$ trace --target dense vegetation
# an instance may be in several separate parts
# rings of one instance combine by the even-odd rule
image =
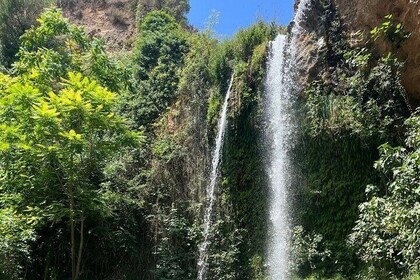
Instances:
[[[220,109],[231,78],[233,83],[220,179],[210,237],[208,279],[267,279],[265,263],[268,200],[267,175],[264,169],[265,147],[261,137],[266,125],[263,118],[264,81],[270,41],[285,28],[260,22],[222,42],[216,39],[210,28],[204,32],[191,31],[185,16],[189,9],[189,1],[155,0],[132,1],[138,31],[133,50],[109,54],[102,40],[88,36],[82,28],[69,23],[56,8],[47,9],[54,1],[16,1],[0,0],[0,44],[1,48],[0,99],[0,279],[164,279],[179,280],[196,279],[198,246],[202,239],[202,220],[206,196],[207,179]],[[291,267],[296,277],[319,279],[400,279],[419,273],[419,259],[420,113],[408,103],[400,78],[402,63],[391,53],[383,57],[372,52],[376,40],[389,40],[395,53],[410,35],[390,16],[369,34],[366,45],[350,47],[334,9],[326,4],[322,21],[328,37],[327,75],[321,75],[305,88],[296,105],[296,119],[300,128],[292,151],[295,175],[293,185],[294,223]]]
[[[293,267],[298,276],[322,278],[342,277],[346,279],[400,279],[419,270],[418,241],[418,199],[415,194],[419,182],[418,163],[415,158],[415,143],[410,142],[418,131],[416,127],[417,113],[412,111],[400,79],[400,71],[404,65],[390,53],[383,57],[377,55],[372,51],[375,40],[391,40],[393,51],[397,51],[401,44],[409,35],[400,24],[394,22],[391,15],[369,34],[358,34],[362,37],[368,38],[365,45],[354,48],[347,46],[346,38],[337,19],[332,16],[324,20],[333,50],[327,58],[333,72],[328,74],[329,78],[316,80],[307,87],[304,95],[298,103],[298,117],[301,130],[293,152],[296,182],[293,190],[295,197],[294,217],[296,225],[292,250],[295,254]],[[401,145],[406,147],[392,148]]]
[[[1,65],[9,67],[13,61],[13,57],[15,56],[19,49],[20,42],[19,37],[34,24],[42,9],[53,3],[53,0],[18,0],[14,1],[6,0],[0,0],[0,57]]]
[[[4,64],[6,70],[1,79],[1,179],[1,277],[9,279],[122,279],[195,279],[197,248],[201,238],[201,222],[210,152],[213,142],[221,100],[227,88],[231,73],[235,70],[235,104],[232,108],[230,133],[245,133],[249,139],[248,148],[232,136],[228,145],[234,156],[226,162],[226,197],[219,202],[214,238],[219,238],[221,248],[211,248],[210,273],[222,279],[241,279],[261,274],[264,243],[259,235],[264,233],[265,221],[258,211],[264,211],[263,170],[257,179],[250,177],[239,186],[234,183],[243,177],[239,170],[258,166],[258,152],[251,137],[258,135],[257,127],[267,46],[276,33],[276,25],[268,26],[262,23],[241,32],[231,41],[219,43],[209,31],[199,33],[187,31],[183,22],[162,11],[151,12],[138,21],[138,41],[132,52],[112,58],[105,51],[102,40],[89,38],[82,28],[70,24],[56,8],[42,13],[36,25],[24,32],[16,56],[6,55],[12,63]],[[254,162],[247,164],[242,149],[255,149],[248,157]],[[258,204],[251,212],[241,207],[233,211],[239,204],[247,205]],[[249,265],[252,258],[256,262],[254,270]],[[228,220],[223,213],[231,213]]]

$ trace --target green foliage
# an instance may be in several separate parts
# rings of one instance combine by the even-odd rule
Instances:
[[[314,274],[304,278],[301,278],[295,277],[292,279],[297,280],[302,280],[300,279],[309,280],[341,280],[346,279],[339,275],[337,275],[330,277],[326,277],[321,275],[315,274]]]
[[[217,91],[213,91],[209,99],[208,104],[207,123],[211,126],[215,128],[217,127],[218,118],[217,117],[221,107],[222,106],[221,101],[222,96],[220,96],[220,92],[218,89]]]
[[[177,21],[182,23],[186,23],[186,16],[190,10],[189,0],[137,0],[137,7],[136,16],[138,21],[141,22],[145,17],[149,13],[156,10],[161,10],[172,15]]]
[[[18,59],[13,68],[14,77],[0,74],[0,195],[1,261],[0,272],[8,279],[16,279],[23,275],[24,269],[29,273],[26,279],[38,279],[42,278],[63,279],[72,275],[72,279],[78,279],[82,275],[91,279],[91,268],[99,278],[104,269],[98,270],[98,263],[105,263],[117,255],[130,256],[137,238],[131,234],[137,232],[135,218],[127,219],[126,211],[134,211],[140,207],[122,181],[118,187],[109,182],[111,162],[126,154],[126,147],[137,149],[141,138],[139,134],[129,130],[125,122],[115,112],[117,96],[105,87],[117,90],[123,86],[122,81],[125,75],[105,53],[103,43],[97,40],[90,41],[82,29],[69,24],[61,15],[59,10],[53,9],[45,12],[39,20],[39,26],[32,28],[22,36],[22,44],[18,54]],[[93,249],[102,253],[97,256],[84,259]],[[105,268],[108,272],[114,268]]]
[[[249,28],[238,33],[232,40],[223,44],[221,53],[233,64],[234,77],[229,110],[229,123],[224,146],[223,161],[221,170],[223,181],[221,199],[223,206],[218,211],[222,212],[220,219],[224,221],[226,217],[225,212],[233,213],[225,224],[217,220],[222,228],[228,228],[221,232],[227,238],[223,242],[225,247],[217,250],[226,254],[216,254],[219,258],[213,259],[214,263],[210,267],[210,271],[218,271],[216,267],[223,268],[215,278],[226,277],[222,279],[264,279],[266,272],[261,263],[265,263],[261,256],[265,255],[265,239],[261,237],[266,235],[266,217],[265,217],[267,202],[266,176],[264,168],[262,147],[257,144],[261,136],[262,118],[262,103],[263,85],[265,74],[268,42],[273,38],[277,29],[274,25],[266,25],[260,22]],[[214,73],[223,73],[227,71],[221,66],[226,65],[223,58],[216,57]],[[222,276],[222,271],[229,271],[226,276]],[[221,77],[225,74],[215,74]],[[212,105],[215,99],[210,99]],[[217,120],[218,115],[212,117]],[[227,85],[223,89],[227,91]]]
[[[139,27],[140,39],[136,47],[136,61],[138,65],[138,70],[137,75],[139,79],[144,79],[148,77],[148,73],[160,63],[167,62],[176,64],[180,62],[184,54],[187,50],[185,37],[182,33],[180,27],[173,17],[161,11],[157,11],[149,14],[144,20]]]
[[[273,24],[268,25],[262,22],[259,22],[249,28],[238,32],[231,41],[227,41],[220,45],[217,51],[215,51],[211,62],[212,78],[219,82],[221,92],[226,91],[230,77],[230,72],[232,61],[234,67],[235,77],[240,77],[236,82],[237,91],[241,93],[241,97],[245,101],[240,103],[242,107],[237,107],[233,110],[241,110],[256,105],[257,99],[257,89],[262,83],[265,77],[265,64],[267,57],[268,42],[274,38],[279,28]],[[213,93],[209,100],[209,112],[207,118],[209,123],[214,128],[218,117],[217,109],[221,102],[222,97],[218,92]]]
[[[261,255],[256,255],[252,257],[250,264],[251,268],[253,272],[253,278],[251,279],[260,280],[267,280],[269,279],[267,275],[265,266],[264,259]]]
[[[171,209],[168,215],[163,218],[162,224],[164,233],[162,239],[157,248],[156,255],[159,260],[156,266],[155,273],[154,272],[156,279],[169,280],[182,280],[195,279],[196,275],[195,267],[196,263],[195,261],[196,239],[197,234],[195,229],[189,225],[189,223],[187,219],[178,213],[177,209]]]
[[[363,115],[360,107],[356,99],[351,96],[343,96],[332,94],[325,94],[322,89],[322,87],[317,86],[309,90],[307,104],[308,109],[307,113],[308,123],[308,127],[310,127],[310,133],[315,137],[324,133],[328,134],[331,137],[339,137],[347,133],[356,135],[365,133]]]
[[[1,145],[1,198],[18,196],[19,200],[14,211],[8,211],[11,220],[30,214],[28,226],[38,221],[44,225],[64,222],[69,226],[72,236],[69,241],[71,245],[71,257],[74,262],[81,262],[80,257],[76,257],[76,245],[83,249],[84,222],[91,218],[108,217],[111,213],[102,196],[100,185],[101,181],[101,171],[107,160],[119,151],[121,147],[134,144],[139,136],[128,130],[124,123],[113,111],[115,95],[95,82],[76,74],[70,72],[67,79],[62,81],[60,90],[43,94],[36,84],[30,81],[26,75],[16,78],[1,75],[2,87],[0,94],[0,122],[2,128],[0,132]],[[31,229],[20,226],[15,228],[17,236],[29,235]],[[81,267],[73,262],[73,279],[77,279]],[[22,237],[20,247],[28,246],[27,239]],[[2,235],[1,243],[6,242],[9,235]],[[79,232],[80,238],[76,242],[75,231]]]
[[[410,280],[419,280],[420,278],[420,274],[414,273],[412,275],[405,279]]]
[[[316,270],[318,264],[323,262],[327,259],[331,257],[331,251],[327,248],[325,248],[325,244],[323,244],[323,239],[322,235],[318,234],[306,234],[302,226],[298,226],[294,228],[291,249],[292,254],[291,267],[291,271],[294,273],[299,274],[299,276],[307,276],[314,270]]]
[[[267,58],[268,42],[269,41],[264,41],[254,49],[252,56],[251,63],[250,67],[251,75],[257,79],[261,80],[257,82],[262,82],[262,81],[265,77],[265,63]]]
[[[215,222],[213,223],[210,235],[213,244],[209,249],[209,259],[208,279],[220,279],[224,280],[235,279],[243,279],[248,276],[248,271],[243,270],[248,267],[248,263],[241,263],[241,248],[244,241],[243,237],[245,233],[244,230],[238,229],[235,225],[235,223],[230,216],[224,214],[223,217],[216,217]],[[222,201],[223,204],[230,203],[227,201]]]
[[[0,64],[9,67],[15,60],[15,56],[19,49],[20,42],[19,37],[34,24],[36,19],[44,8],[50,6],[54,1],[52,0],[1,0],[0,3]]]
[[[241,117],[230,129],[245,141],[243,145],[232,136],[229,146],[236,150],[226,170],[234,168],[237,160],[241,169],[258,170],[258,176],[247,176],[237,190],[234,183],[241,176],[239,172],[228,178],[214,231],[216,245],[210,250],[211,274],[220,279],[265,278],[264,245],[260,237],[264,232],[264,218],[260,214],[265,204],[264,199],[262,165],[254,137],[258,134],[260,96],[265,69],[267,43],[274,35],[276,28],[259,23],[233,40],[221,43],[206,33],[187,33],[178,22],[189,8],[186,1],[155,1],[167,12],[175,14],[175,18],[162,11],[153,11],[139,20],[139,36],[132,59],[126,55],[118,64],[107,56],[103,42],[95,39],[90,40],[82,29],[68,23],[56,8],[42,14],[37,25],[23,35],[18,57],[13,69],[14,77],[2,75],[0,86],[0,155],[0,224],[1,272],[9,279],[19,278],[25,266],[30,279],[109,279],[138,279],[139,275],[146,279],[195,279],[197,245],[200,240],[201,206],[203,201],[213,128],[218,119],[221,98],[225,92],[233,67],[238,71],[234,111],[231,118]],[[115,112],[116,102],[135,127],[145,126],[151,137],[139,148],[138,137]],[[117,95],[120,91],[124,94],[120,101]],[[241,215],[251,212],[242,220]],[[226,220],[224,210],[230,215]],[[254,227],[253,220],[259,220]]]
[[[374,41],[378,40],[380,38],[384,38],[391,42],[394,48],[399,48],[403,42],[411,36],[411,34],[405,31],[403,24],[395,21],[392,14],[386,16],[382,24],[374,28],[370,33],[371,36]]]
[[[337,137],[341,135],[350,134],[366,137],[379,136],[385,139],[391,136],[395,137],[404,120],[409,114],[409,109],[406,99],[406,94],[400,80],[401,63],[390,54],[380,59],[372,66],[374,60],[366,48],[348,51],[344,56],[348,68],[352,71],[350,75],[341,77],[339,87],[334,88],[329,85],[317,82],[312,84],[308,89],[306,93],[308,97],[306,103],[308,118],[308,126],[314,135],[325,133]]]
[[[361,138],[356,135],[345,135],[333,136],[328,134],[314,135],[305,130],[298,138],[292,151],[292,163],[294,167],[293,191],[294,210],[293,217],[296,224],[303,226],[305,232],[315,232],[323,237],[320,245],[328,248],[331,252],[331,256],[323,261],[314,258],[312,272],[317,272],[324,277],[329,277],[338,272],[353,273],[357,264],[356,258],[346,245],[346,240],[351,231],[358,214],[357,206],[364,200],[364,185],[376,182],[377,178],[372,165],[377,156],[376,148],[378,140],[374,138]],[[306,275],[312,273],[306,270]]]
[[[227,90],[232,75],[231,70],[230,62],[233,57],[232,49],[232,45],[230,41],[226,41],[222,43],[215,46],[213,52],[212,50],[211,57],[209,63],[209,70],[213,84],[215,85],[211,92],[208,100],[207,123],[210,127],[211,132],[210,134],[213,138],[216,133],[217,123],[218,122],[220,109],[222,105],[223,99],[223,95]]]
[[[0,278],[18,279],[26,268],[28,279],[76,279],[195,279],[197,246],[201,239],[200,228],[210,153],[222,100],[233,71],[234,80],[229,108],[229,120],[222,165],[209,253],[209,279],[267,279],[264,263],[267,195],[263,153],[258,140],[263,129],[262,100],[268,44],[279,31],[279,27],[260,22],[221,43],[207,33],[191,33],[185,30],[185,15],[189,8],[188,1],[142,0],[137,3],[139,36],[132,56],[125,54],[118,64],[106,54],[104,43],[96,39],[90,40],[82,29],[68,23],[56,8],[42,14],[37,26],[25,33],[12,72],[14,76],[0,75]],[[414,116],[407,123],[411,130],[404,148],[391,148],[403,138],[403,122],[410,112],[399,77],[402,65],[391,54],[379,59],[363,48],[343,52],[342,41],[331,47],[328,61],[342,67],[336,71],[335,80],[313,83],[307,90],[299,119],[303,128],[294,147],[293,159],[296,166],[296,200],[301,202],[295,213],[297,226],[294,237],[294,269],[297,275],[314,279],[339,279],[334,275],[339,271],[351,278],[359,268],[353,249],[367,262],[361,275],[371,279],[405,275],[418,269],[417,206],[416,188],[418,184],[418,117]],[[372,31],[372,39],[387,37],[396,49],[408,36],[402,26],[388,17],[383,25]],[[16,12],[0,13],[0,37],[16,17],[25,5],[29,21],[45,2],[17,1]],[[117,103],[133,128],[146,127],[149,137],[143,144],[139,134],[129,129],[126,122],[114,111]],[[362,204],[359,219],[351,238],[352,248],[347,247],[346,240],[358,217],[357,205],[365,200],[364,186],[369,184],[383,187],[368,187],[369,202]],[[390,141],[381,148],[382,157],[375,166],[384,174],[381,181],[371,164],[378,159],[377,144]],[[339,31],[335,25],[329,29],[329,40],[335,39]],[[8,11],[14,8],[9,1],[2,0]]]
[[[235,58],[243,61],[247,61],[253,58],[253,54],[256,48],[257,47],[265,42],[272,40],[277,35],[278,31],[277,27],[274,23],[270,25],[265,24],[265,23],[261,21],[247,29],[241,30],[235,35],[232,41],[233,54]]]
[[[188,39],[189,50],[183,59],[183,63],[179,67],[179,79],[170,102],[170,109],[157,115],[157,121],[151,120],[149,124],[155,136],[150,141],[151,154],[146,160],[145,177],[140,180],[145,186],[146,198],[145,209],[154,235],[152,257],[154,262],[150,267],[154,277],[158,279],[192,279],[196,277],[197,264],[196,260],[201,220],[200,203],[203,198],[207,175],[209,150],[206,121],[207,107],[207,100],[211,90],[217,88],[212,79],[209,66],[212,55],[216,48],[217,42],[204,34],[193,34]]]
[[[5,279],[18,279],[20,272],[23,269],[22,262],[25,258],[30,258],[30,244],[37,238],[34,230],[39,217],[29,215],[25,213],[18,213],[13,204],[16,204],[17,196],[13,200],[10,196],[2,195],[0,197],[0,236],[0,278]]]
[[[401,273],[414,272],[420,268],[420,257],[418,249],[420,245],[419,232],[420,228],[418,224],[419,216],[420,188],[420,172],[420,117],[414,115],[406,121],[409,132],[404,147],[392,147],[388,144],[382,145],[380,149],[381,158],[375,164],[376,169],[382,173],[384,181],[381,187],[369,185],[365,191],[370,200],[360,205],[360,215],[350,239],[351,244],[357,248],[357,252],[363,261],[370,267],[370,279],[378,279],[382,276],[387,277],[395,276],[402,277]]]
[[[102,85],[114,91],[119,91],[124,76],[124,72],[118,68],[113,60],[109,59],[105,52],[104,43],[97,39],[90,41],[82,28],[70,24],[67,20],[63,18],[60,9],[51,9],[42,14],[38,20],[39,26],[33,27],[22,36],[22,43],[17,55],[19,59],[14,65],[14,71],[20,75],[27,75],[33,80],[44,87],[43,90],[47,91],[52,89],[60,80],[60,78],[66,76],[69,71],[80,72],[87,76],[92,77]]]
[[[183,63],[185,54],[188,52],[188,44],[186,35],[179,25],[173,17],[161,11],[157,11],[149,13],[142,22],[139,28],[139,38],[134,51],[134,68],[138,92],[133,92],[127,93],[125,105],[123,111],[135,122],[136,126],[150,125],[156,120],[171,103],[176,96],[179,80],[179,71]]]
[[[398,135],[398,130],[404,122],[404,119],[408,117],[410,109],[406,97],[406,93],[402,85],[400,80],[402,64],[390,53],[386,56],[379,59],[373,67],[368,67],[366,63],[372,63],[371,56],[367,53],[366,49],[363,49],[355,55],[351,51],[347,57],[347,61],[350,66],[357,64],[357,69],[354,75],[348,79],[347,89],[351,95],[357,98],[360,105],[365,114],[367,129],[371,131],[382,135],[386,137],[392,135]]]
[[[399,144],[403,138],[402,129],[404,121],[410,114],[410,108],[406,100],[406,94],[400,80],[401,63],[390,54],[378,59],[365,48],[348,49],[338,63],[339,67],[335,71],[336,81],[318,81],[313,83],[306,89],[304,102],[298,104],[299,111],[296,115],[302,129],[298,135],[297,142],[292,151],[296,182],[294,184],[296,205],[295,220],[298,225],[302,225],[306,232],[315,232],[322,235],[324,244],[331,252],[331,257],[323,261],[318,260],[306,269],[299,269],[297,274],[305,272],[306,277],[315,271],[319,277],[332,277],[338,272],[352,278],[361,265],[352,249],[348,247],[346,240],[351,231],[358,216],[357,206],[364,201],[364,186],[379,183],[380,179],[372,168],[373,164],[378,158],[377,146],[386,141]]]

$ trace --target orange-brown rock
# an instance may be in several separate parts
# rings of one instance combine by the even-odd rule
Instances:
[[[402,77],[402,82],[408,93],[411,98],[420,101],[420,0],[334,0],[338,11],[341,17],[345,27],[350,32],[355,32],[359,30],[368,32],[381,23],[386,15],[392,14],[396,20],[402,23],[406,31],[411,32],[411,37],[405,41],[397,52],[397,56],[402,60],[406,62]],[[377,52],[384,53],[390,50],[390,47],[383,43],[377,45]]]

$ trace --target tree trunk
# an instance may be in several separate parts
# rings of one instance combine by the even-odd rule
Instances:
[[[72,271],[72,280],[77,280],[76,269],[76,259],[75,250],[76,252],[75,227],[74,214],[75,206],[74,201],[73,192],[71,189],[69,194],[70,210],[70,221],[71,241],[71,251]]]
[[[78,280],[77,266],[76,247],[76,242],[75,233],[76,229],[75,220],[75,213],[76,207],[74,197],[74,172],[73,174],[74,161],[73,154],[71,154],[70,159],[70,177],[67,190],[68,190],[68,194],[70,210],[70,216],[71,246],[71,251],[72,273],[72,280]]]
[[[83,250],[84,242],[84,217],[83,212],[82,210],[82,215],[80,229],[80,236],[79,249],[77,261],[76,272],[76,279],[74,280],[77,280],[80,274],[81,263]]]

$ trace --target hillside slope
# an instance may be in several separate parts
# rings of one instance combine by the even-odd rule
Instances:
[[[96,0],[87,1],[79,0],[69,0],[67,1],[63,1],[59,4],[63,10],[64,16],[70,19],[71,22],[75,24],[84,26],[89,35],[103,38],[111,49],[130,48],[132,47],[136,34],[134,8],[133,1],[129,0],[104,0],[100,1]]]

